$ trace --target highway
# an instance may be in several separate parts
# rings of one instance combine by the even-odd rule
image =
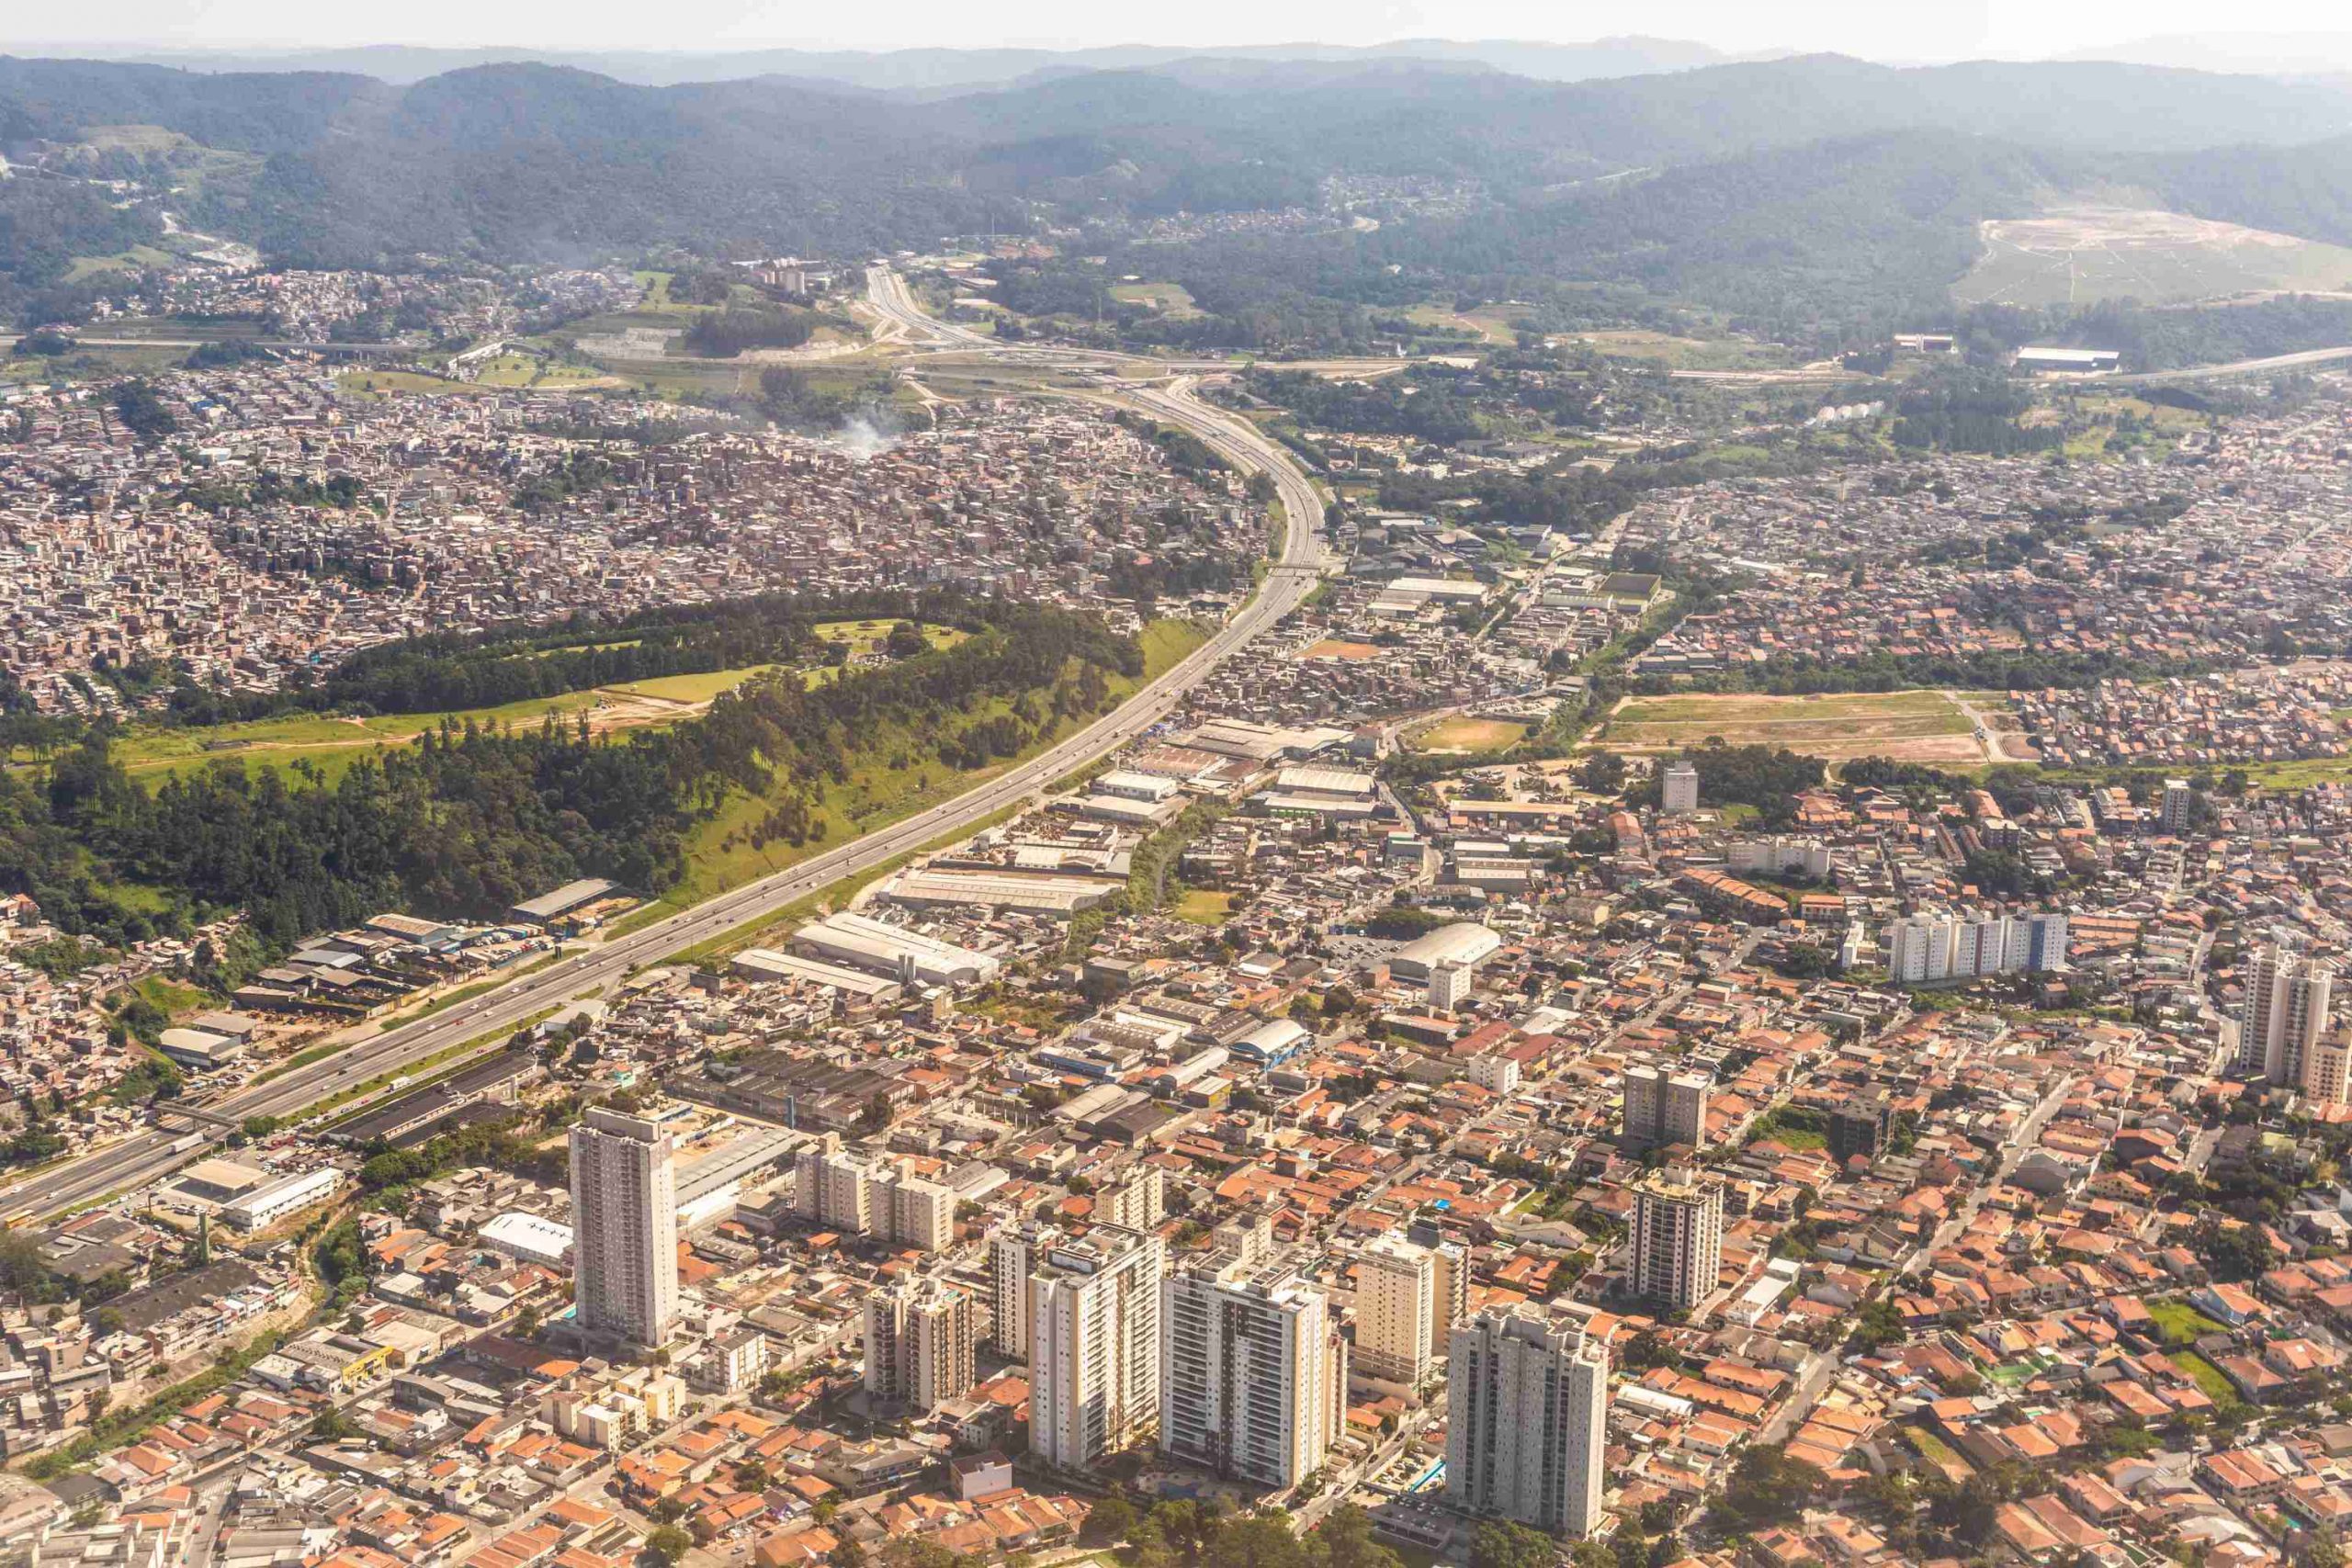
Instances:
[[[827,886],[973,825],[1134,739],[1158,722],[1210,672],[1296,606],[1317,582],[1321,500],[1291,455],[1240,419],[1194,400],[1192,378],[1181,376],[1165,388],[1136,388],[1128,395],[1136,405],[1195,435],[1246,472],[1271,471],[1284,508],[1287,528],[1280,558],[1251,602],[1216,635],[1117,708],[1045,753],[939,805],[776,874],[732,890],[439,1013],[387,1030],[337,1055],[212,1100],[190,1101],[209,1113],[232,1119],[297,1113],[330,1096],[533,1018],[683,950],[764,918]],[[44,1219],[115,1192],[154,1180],[201,1152],[173,1147],[184,1135],[157,1130],[130,1137],[0,1190],[0,1214],[14,1220]],[[920,343],[998,351],[991,340],[934,321],[920,312],[896,275],[877,268],[885,282],[873,288],[876,306]]]

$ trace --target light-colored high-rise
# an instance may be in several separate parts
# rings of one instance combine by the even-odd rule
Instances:
[[[2188,831],[2194,810],[2195,794],[2186,779],[2171,778],[2165,782],[2158,817],[2160,831],[2168,836],[2179,837]]]
[[[942,1252],[952,1245],[955,1196],[948,1188],[914,1177],[903,1162],[868,1162],[843,1151],[838,1134],[829,1134],[819,1145],[801,1151],[796,1158],[795,1208],[804,1219],[888,1244],[909,1247],[926,1252]]]
[[[1168,1452],[1210,1468],[1219,1474],[1280,1489],[1295,1485],[1319,1469],[1335,1439],[1346,1373],[1344,1342],[1335,1331],[1325,1293],[1283,1263],[1202,1268],[1163,1281],[1160,1446]]]
[[[868,1298],[865,1311],[865,1387],[871,1396],[926,1414],[970,1390],[976,1379],[976,1305],[964,1289],[940,1280],[908,1281]]]
[[[633,1114],[601,1106],[589,1108],[570,1136],[570,1164],[573,1213],[575,1298],[579,1325],[592,1337],[617,1338],[638,1346],[658,1347],[669,1338],[678,1316],[677,1220],[673,1143],[661,1115]]]
[[[1661,802],[1664,814],[1670,816],[1690,815],[1698,811],[1700,800],[1700,779],[1696,767],[1686,760],[1669,765],[1663,775]]]
[[[989,1238],[992,1336],[999,1352],[1012,1359],[1025,1363],[1031,1351],[1027,1308],[1029,1279],[1038,1249],[1056,1238],[1057,1234],[1033,1221],[999,1231]]]
[[[1429,1370],[1432,1344],[1441,1330],[1436,1326],[1438,1259],[1432,1251],[1391,1233],[1375,1238],[1359,1253],[1355,1296],[1355,1336],[1351,1364],[1363,1375],[1417,1390]]]
[[[1159,1167],[1146,1162],[1133,1167],[1119,1179],[1096,1192],[1095,1220],[1137,1231],[1155,1230],[1165,1219],[1165,1173]]]
[[[2335,971],[2330,964],[2307,957],[2283,942],[2266,942],[2254,956],[2241,1010],[2238,1066],[2249,1074],[2258,1074],[2271,1086],[2291,1086],[2314,1094],[2308,1077],[2318,1043],[2329,1029]]]
[[[1453,1330],[1448,1377],[1447,1488],[1458,1506],[1475,1516],[1498,1516],[1549,1531],[1588,1536],[1602,1515],[1609,1362],[1606,1346],[1573,1326],[1552,1323],[1538,1306],[1523,1304],[1489,1310]]]
[[[1658,1066],[1628,1066],[1623,1075],[1624,1141],[1633,1149],[1682,1145],[1696,1150],[1703,1146],[1713,1077],[1699,1072],[1672,1073]]]
[[[1635,1295],[1673,1311],[1693,1309],[1715,1290],[1721,1265],[1724,1201],[1722,1187],[1684,1168],[1671,1168],[1652,1173],[1636,1183],[1629,1284]]]
[[[2068,917],[2060,911],[2006,915],[1978,911],[1961,915],[1922,913],[1890,924],[1886,941],[1890,977],[1898,984],[1912,985],[2010,973],[2056,973],[2066,969],[2070,936]]]
[[[1427,1221],[1416,1220],[1406,1227],[1406,1239],[1430,1251],[1433,1261],[1432,1310],[1429,1353],[1433,1358],[1449,1355],[1451,1330],[1468,1316],[1468,1296],[1471,1269],[1468,1252],[1463,1245],[1447,1240],[1441,1227]]]
[[[1160,1292],[1164,1247],[1156,1235],[1100,1224],[1080,1241],[1054,1235],[1040,1241],[1031,1254],[1024,1311],[1030,1348],[1031,1449],[1047,1464],[1078,1470],[1144,1439],[1159,1418],[1160,1401]]]

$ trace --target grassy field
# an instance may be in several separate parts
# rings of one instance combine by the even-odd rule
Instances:
[[[1145,304],[1161,313],[1172,316],[1195,315],[1200,314],[1193,298],[1182,285],[1171,282],[1146,282],[1114,284],[1108,291],[1113,299],[1125,302]]]
[[[2184,1301],[2148,1301],[2148,1310],[2168,1345],[2188,1345],[2202,1335],[2222,1332],[2223,1327]]]
[[[97,274],[129,271],[140,267],[158,267],[171,265],[176,259],[167,253],[144,244],[111,255],[74,257],[62,281],[70,284]]]
[[[1171,911],[1177,919],[1196,924],[1214,927],[1222,923],[1230,916],[1232,898],[1230,894],[1215,890],[1187,888],[1174,904]]]
[[[535,727],[551,714],[567,719],[584,713],[600,731],[671,723],[705,706],[715,696],[775,666],[763,665],[703,673],[662,677],[622,685],[448,714],[393,716],[359,719],[305,714],[232,725],[178,728],[137,727],[118,743],[116,755],[131,775],[153,782],[201,770],[220,761],[234,761],[247,767],[288,767],[305,760],[331,783],[359,758],[382,748],[404,745],[448,719],[482,726]]]
[[[820,641],[846,645],[853,653],[877,653],[883,651],[888,634],[897,621],[888,618],[863,620],[846,620],[820,623],[811,629]],[[968,634],[957,628],[924,622],[920,627],[933,650],[955,647],[968,637]]]
[[[397,393],[414,393],[429,395],[481,395],[495,389],[482,384],[461,382],[409,371],[373,369],[357,369],[342,372],[335,377],[335,389],[343,395],[379,399]]]
[[[1791,356],[1778,345],[1757,344],[1736,339],[1698,339],[1640,329],[1625,329],[1566,334],[1565,342],[1588,346],[1607,356],[1636,359],[1671,369],[1718,369],[1743,370],[1789,367]]]
[[[2170,1350],[2165,1353],[2171,1361],[2185,1373],[2218,1405],[2231,1405],[2244,1403],[2235,1390],[2220,1370],[2199,1354],[2191,1350]]]
[[[2130,297],[2154,305],[2283,290],[2341,290],[2352,287],[2352,249],[2158,210],[2085,207],[2057,209],[2032,218],[1993,220],[1979,225],[1984,250],[1974,266],[1951,288],[1958,304],[2000,303],[2028,307],[2091,303]]]
[[[1529,727],[1521,722],[1455,716],[1408,735],[1405,743],[1412,750],[1436,752],[1484,753],[1503,750],[1525,739]]]
[[[1921,762],[1981,763],[1991,755],[1974,737],[1974,725],[1950,699],[1936,691],[1916,691],[1786,697],[1732,694],[1627,699],[1595,733],[1591,744],[1607,750],[1635,753],[1665,752],[1698,746],[1717,736],[1727,745],[1770,744],[1836,761],[1876,754]],[[1981,701],[1990,705],[2005,700],[1989,694]]]

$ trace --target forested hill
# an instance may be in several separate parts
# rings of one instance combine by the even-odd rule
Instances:
[[[1435,205],[1385,208],[1374,233],[1340,220],[1204,236],[1155,254],[1204,306],[1187,332],[1201,344],[1342,343],[1349,330],[1300,326],[1317,311],[1397,303],[1447,290],[1506,299],[1534,285],[1604,280],[1746,316],[1773,332],[1817,319],[1854,329],[1931,307],[1975,254],[1975,225],[2058,195],[2158,206],[2324,240],[2352,241],[2352,86],[2099,63],[1974,64],[1902,70],[1818,55],[1601,81],[1544,82],[1461,62],[1188,60],[1141,69],[1071,73],[991,90],[893,94],[782,77],[647,87],[550,64],[484,64],[400,86],[345,73],[202,74],[143,65],[0,59],[0,132],[12,147],[76,142],[102,126],[158,126],[213,149],[200,180],[187,181],[165,153],[104,147],[57,176],[0,181],[0,309],[35,315],[74,257],[117,253],[159,224],[164,190],[190,226],[254,242],[280,263],[368,266],[424,254],[476,262],[624,260],[669,244],[718,255],[787,251],[849,258],[982,230],[1010,232],[1097,220],[1320,208],[1335,176],[1389,190],[1411,181],[1446,193]],[[123,204],[93,178],[133,180],[152,195]]]

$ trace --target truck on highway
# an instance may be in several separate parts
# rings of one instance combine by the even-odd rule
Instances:
[[[170,1146],[170,1152],[176,1154],[187,1153],[204,1145],[208,1141],[206,1135],[200,1132],[187,1134],[175,1140]]]

